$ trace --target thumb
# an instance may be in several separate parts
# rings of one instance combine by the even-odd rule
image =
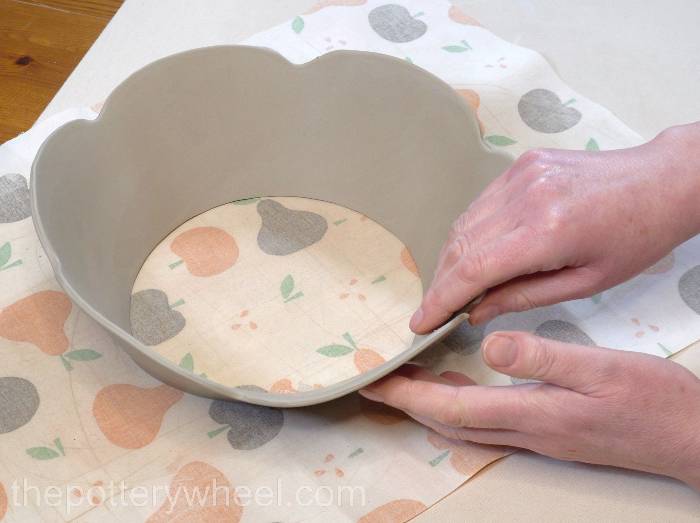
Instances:
[[[524,332],[498,332],[490,335],[485,339],[483,346],[483,358],[488,365],[495,370],[513,377],[537,380],[582,392],[589,392],[591,388],[617,374],[621,368],[620,361],[620,351],[608,349],[570,344],[543,338]]]

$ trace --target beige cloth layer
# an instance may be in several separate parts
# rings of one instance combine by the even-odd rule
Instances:
[[[403,244],[379,224],[358,213],[330,203],[302,198],[255,198],[218,207],[196,217],[172,232],[149,256],[135,281],[132,302],[132,325],[135,336],[175,363],[227,386],[254,385],[271,391],[288,393],[331,385],[370,369],[394,357],[410,346],[413,336],[407,322],[421,300],[422,288],[415,264]]]
[[[487,463],[503,455],[503,451],[441,440],[422,427],[393,412],[383,412],[354,396],[316,408],[279,411],[210,401],[186,395],[155,382],[128,359],[97,325],[73,307],[58,289],[22,204],[0,221],[0,349],[3,355],[0,391],[0,521],[134,521],[167,519],[169,504],[183,520],[278,521],[403,521],[436,503]],[[412,60],[454,85],[478,109],[487,143],[517,153],[530,147],[611,148],[637,144],[640,138],[604,109],[569,89],[538,54],[502,41],[444,2],[400,1],[406,11],[386,10],[370,24],[370,13],[386,3],[357,0],[344,7],[331,5],[262,33],[248,42],[275,48],[294,61],[305,61],[334,48],[374,50]],[[675,351],[700,337],[695,268],[698,258],[698,241],[687,243],[651,272],[595,298],[498,319],[485,329],[520,328],[558,337],[660,354]],[[5,178],[0,194],[22,202],[31,161],[41,140],[58,125],[73,118],[95,116],[88,110],[71,110],[40,125],[22,137],[0,147],[0,175],[23,174]],[[466,330],[426,357],[438,368],[451,367],[486,383],[507,383],[508,379],[485,369],[477,349],[482,331]],[[167,502],[167,494],[190,493],[215,482],[226,487],[271,488],[282,497],[243,506],[205,495],[202,506],[188,507],[186,501]],[[315,493],[350,486],[364,487],[365,503],[304,504]],[[541,476],[521,477],[529,468],[510,467],[511,482],[538,481]],[[554,499],[560,491],[551,485],[529,501]],[[49,487],[58,487],[58,503],[48,502]],[[500,495],[479,498],[496,509]],[[22,487],[39,487],[39,500],[30,489],[24,501]],[[302,487],[311,487],[297,501],[293,494]],[[552,133],[555,124],[570,128]],[[502,475],[495,485],[506,485]],[[518,109],[524,97],[526,110]],[[237,496],[243,502],[245,488]]]

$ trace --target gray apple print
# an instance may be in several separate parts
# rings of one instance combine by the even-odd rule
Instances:
[[[7,174],[0,177],[0,223],[9,223],[19,221],[29,217],[31,215],[30,200],[30,195],[26,179],[21,174]]]
[[[561,320],[549,320],[544,322],[535,329],[535,335],[561,342],[590,346],[595,346],[595,342],[584,332],[578,327],[568,322]],[[511,382],[515,384],[530,383],[536,383],[539,381],[519,378],[511,377]]]
[[[130,318],[133,335],[143,343],[149,346],[157,345],[175,336],[185,327],[186,321],[181,313],[172,309],[167,296],[163,291],[156,289],[146,289],[133,294],[131,300]]]
[[[263,199],[257,205],[257,210],[262,220],[262,224],[257,239],[260,249],[267,254],[281,256],[292,254],[317,242],[324,236],[328,228],[327,221],[321,216],[315,213],[307,211],[292,210],[287,208],[278,202],[270,199]]]
[[[17,377],[4,377],[0,379],[0,434],[9,433],[27,424],[34,416],[39,406],[40,401],[36,387],[32,383],[25,379]]]
[[[251,450],[261,447],[276,437],[282,429],[284,422],[284,414],[282,410],[269,407],[250,404],[238,401],[215,400],[210,404],[209,415],[215,422],[226,425],[223,430],[228,429],[227,438],[231,447],[237,450]],[[265,391],[259,387],[249,385],[238,387],[250,390]],[[215,430],[210,436],[219,432]]]
[[[683,300],[692,310],[698,314],[700,314],[700,265],[697,265],[686,272],[680,279],[678,285],[679,294]]]
[[[471,326],[468,322],[464,322],[441,341],[452,352],[463,355],[468,355],[476,353],[479,349],[484,336],[484,325],[475,326]]]
[[[523,95],[518,104],[518,109],[520,116],[526,125],[539,132],[546,133],[559,133],[571,128],[579,122],[582,116],[580,112],[566,103],[562,103],[560,99],[554,92],[544,89],[534,89]]]
[[[535,335],[557,341],[588,346],[595,346],[595,342],[584,332],[578,327],[566,321],[560,320],[549,320],[544,322],[535,329]]]
[[[388,4],[376,8],[371,11],[368,16],[370,26],[378,35],[387,40],[392,42],[401,43],[409,42],[417,39],[427,32],[427,25],[422,21],[417,19],[403,6],[392,4]]]

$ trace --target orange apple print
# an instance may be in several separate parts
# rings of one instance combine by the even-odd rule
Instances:
[[[402,263],[406,269],[407,269],[416,276],[419,277],[419,272],[416,263],[407,247],[404,247],[401,252],[400,257]]]
[[[291,380],[287,378],[284,378],[277,381],[270,387],[269,392],[278,393],[294,393],[300,391],[315,389],[319,389],[323,387],[322,385],[317,383],[312,385],[304,384],[303,382],[299,383],[298,388],[295,388]]]
[[[464,25],[481,26],[480,22],[474,18],[466,14],[460,9],[456,6],[452,5],[449,9],[448,14],[449,18],[453,21]]]
[[[127,449],[136,449],[144,447],[153,441],[159,432],[164,417],[168,410],[183,397],[183,392],[163,384],[153,388],[144,388],[127,384],[114,384],[103,388],[97,394],[93,403],[93,414],[100,429],[106,438],[115,445]]]
[[[0,485],[0,520],[2,520],[7,512],[8,504],[7,496],[3,485],[1,483]]]
[[[271,386],[269,391],[275,393],[292,393],[296,392],[296,390],[291,382],[288,378],[284,378],[277,381]]]
[[[479,94],[475,91],[470,89],[456,89],[457,93],[465,99],[469,106],[473,109],[476,116],[480,131],[481,135],[483,136],[485,131],[483,123],[480,119],[478,115],[478,109],[480,105],[480,98]]]
[[[326,7],[333,6],[357,6],[365,4],[367,0],[322,0],[305,13],[307,15],[312,14]]]
[[[471,476],[488,464],[512,453],[514,450],[506,450],[501,447],[477,444],[465,441],[448,439],[430,429],[427,439],[434,447],[445,452],[430,462],[434,467],[448,455],[450,455],[450,463],[456,471],[467,476]]]
[[[374,350],[369,348],[359,348],[350,334],[346,332],[342,336],[349,345],[339,344],[333,344],[324,346],[316,350],[316,352],[325,356],[333,358],[344,356],[350,353],[354,352],[354,364],[360,373],[365,372],[385,362],[384,358]]]
[[[366,372],[382,364],[386,361],[383,357],[373,350],[366,348],[358,348],[354,354],[354,362],[356,367],[360,373]]]
[[[72,309],[72,303],[64,293],[56,291],[41,291],[24,298],[5,308],[0,311],[0,336],[13,341],[32,343],[45,353],[54,356],[63,354],[69,348],[69,341],[64,332],[64,324]]]
[[[373,510],[359,519],[357,523],[401,523],[411,519],[427,509],[426,505],[419,501],[408,499],[398,499],[385,504]]]
[[[170,485],[169,494],[161,507],[148,519],[146,523],[170,523],[174,522],[213,523],[225,522],[230,523],[236,523],[240,521],[243,510],[235,494],[235,490],[222,472],[207,463],[196,461],[185,465],[177,472]]]
[[[213,276],[221,273],[233,266],[238,259],[239,251],[237,244],[233,237],[220,228],[207,226],[194,228],[186,231],[177,236],[171,244],[171,250],[182,259],[170,265],[171,269],[177,267],[181,262],[185,263],[190,273],[195,276],[204,277]]]
[[[662,274],[667,272],[671,270],[674,266],[675,262],[675,258],[673,252],[670,253],[650,267],[646,269],[643,273],[649,275]]]
[[[390,407],[383,403],[372,401],[358,395],[360,399],[360,405],[361,413],[364,417],[373,422],[382,425],[394,425],[410,418],[401,410]]]

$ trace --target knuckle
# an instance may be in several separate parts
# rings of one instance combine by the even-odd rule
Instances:
[[[417,408],[417,400],[423,396],[425,392],[422,388],[422,382],[414,380],[404,379],[401,389],[396,395],[393,406],[411,412],[415,412]]]
[[[525,291],[521,289],[513,290],[513,294],[511,300],[511,304],[513,312],[520,312],[533,309],[538,306],[536,302],[530,298],[530,297]]]
[[[470,240],[469,233],[464,232],[455,239],[455,253],[458,257],[458,259],[466,257],[471,251],[472,249],[471,247],[472,243]]]
[[[453,387],[453,397],[441,404],[436,412],[436,421],[450,427],[466,427],[470,426],[464,411],[464,403],[460,399],[460,388],[456,387]]]
[[[555,178],[551,173],[538,171],[534,175],[527,188],[527,192],[530,197],[534,199],[548,201],[555,196],[559,191],[559,187]]]
[[[467,216],[468,212],[466,212],[459,215],[452,223],[450,229],[450,234],[457,236],[459,234],[465,229],[468,222]]]
[[[531,165],[540,162],[544,160],[546,156],[546,152],[544,149],[534,148],[536,149],[531,149],[522,154],[518,159],[518,163],[524,166]]]
[[[597,366],[597,373],[601,382],[606,382],[619,383],[624,380],[621,378],[626,378],[627,373],[620,363],[619,358],[616,357],[608,357],[603,359]],[[618,355],[610,355],[614,356]]]
[[[529,334],[526,338],[527,340],[525,344],[526,352],[529,356],[529,363],[527,371],[531,378],[544,377],[549,376],[552,372],[556,363],[556,358],[554,352],[550,350],[547,342],[542,338]]]
[[[482,280],[485,273],[486,263],[487,263],[485,257],[482,253],[477,252],[462,256],[461,260],[457,268],[457,276],[462,283],[470,285]]]
[[[553,202],[546,206],[542,213],[540,221],[540,228],[545,234],[549,235],[559,233],[564,227],[566,223],[565,214],[560,204]]]

